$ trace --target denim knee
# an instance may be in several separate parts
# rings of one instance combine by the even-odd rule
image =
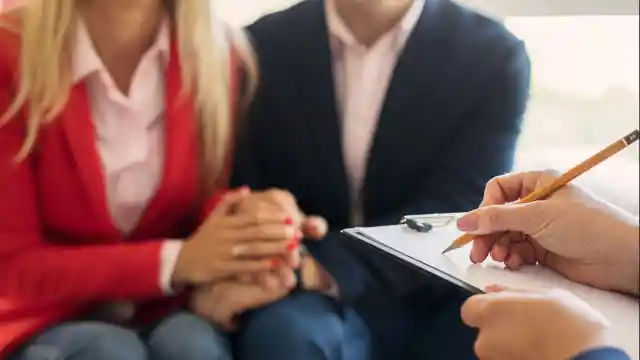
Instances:
[[[155,360],[174,360],[178,359],[201,360],[232,360],[231,346],[227,336],[208,321],[194,314],[186,312],[180,312],[172,315],[163,320],[149,335],[147,342],[149,358]]]
[[[342,359],[344,340],[344,320],[340,310],[335,301],[315,293],[300,292],[294,294],[278,302],[257,310],[253,312],[245,318],[238,338],[237,359],[242,360],[276,359],[283,360],[305,359],[312,360]]]
[[[130,330],[113,325],[95,322],[78,322],[60,325],[51,329],[38,336],[21,351],[14,359],[19,360],[109,360],[115,359],[124,360],[147,360],[146,347],[136,333]]]

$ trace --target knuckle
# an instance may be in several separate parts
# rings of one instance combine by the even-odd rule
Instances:
[[[260,237],[267,235],[269,231],[269,227],[266,225],[262,223],[258,223],[258,224],[256,227],[257,236],[262,236]]]
[[[261,224],[265,222],[265,209],[262,208],[262,204],[260,208],[256,211],[254,215],[254,219],[256,224]]]
[[[291,202],[295,202],[295,198],[291,192],[285,190],[281,190],[281,196],[286,199],[286,200]]]
[[[267,212],[269,208],[269,204],[267,202],[261,201],[257,204],[256,209],[257,213],[259,214]]]
[[[561,172],[559,170],[551,168],[548,168],[541,172],[540,173],[540,174],[549,178],[556,178],[560,176],[561,174]]]
[[[255,224],[261,224],[263,221],[263,212],[261,211],[257,211],[252,214],[253,222]]]
[[[260,237],[260,227],[254,225],[247,229],[245,233],[244,240],[247,241]]]
[[[278,195],[281,191],[280,189],[276,188],[270,188],[264,192],[264,194],[271,197],[274,196],[278,196]]]
[[[486,228],[489,229],[493,229],[498,225],[496,224],[500,224],[501,216],[501,212],[499,211],[497,207],[490,207],[486,209],[484,218]]]
[[[261,255],[265,254],[266,247],[265,245],[267,244],[255,244],[253,245],[252,246],[252,253],[255,255]]]
[[[505,178],[508,175],[497,175],[499,176],[495,176],[488,181],[487,186],[488,187],[492,187],[497,186],[501,179]]]

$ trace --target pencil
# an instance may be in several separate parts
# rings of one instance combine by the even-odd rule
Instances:
[[[566,172],[547,185],[538,189],[516,202],[520,204],[532,202],[545,199],[570,182],[627,147],[637,141],[639,137],[639,131],[636,129],[624,137],[613,143],[602,150]],[[457,239],[447,248],[441,253],[444,254],[457,249],[466,245],[473,241],[476,235],[464,234]]]

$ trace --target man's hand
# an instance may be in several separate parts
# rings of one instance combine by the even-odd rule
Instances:
[[[310,256],[306,256],[302,258],[301,267],[301,276],[300,280],[302,286],[305,290],[317,292],[334,297],[339,296],[337,286],[335,281],[317,261]]]
[[[284,298],[296,286],[295,277],[290,269],[283,268],[262,274],[260,282],[229,281],[201,287],[193,293],[190,302],[190,307],[192,311],[210,320],[227,331],[234,331],[237,326],[237,317],[245,312],[268,304]],[[282,279],[290,279],[283,283]]]
[[[501,360],[536,360],[540,359],[557,360],[570,359],[588,350],[611,345],[608,338],[608,330],[609,324],[603,315],[569,292],[558,290],[542,293],[510,291],[495,287],[487,288],[488,294],[473,296],[462,307],[462,319],[467,325],[480,329],[475,345],[475,352],[480,359]]]

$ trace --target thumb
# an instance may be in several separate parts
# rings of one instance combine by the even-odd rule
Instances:
[[[485,235],[509,231],[519,232],[530,235],[535,234],[542,225],[547,222],[548,215],[543,206],[544,202],[533,202],[526,204],[513,204],[489,206],[477,209],[467,214],[458,220],[458,228],[462,231],[475,235]]]
[[[234,207],[236,206],[243,200],[250,195],[250,189],[246,187],[244,187],[231,191],[224,195],[213,211],[211,216],[224,216],[228,215],[232,212]]]
[[[319,216],[309,216],[302,222],[302,231],[304,235],[312,239],[317,240],[321,240],[326,234],[328,229],[328,225],[325,219]]]

